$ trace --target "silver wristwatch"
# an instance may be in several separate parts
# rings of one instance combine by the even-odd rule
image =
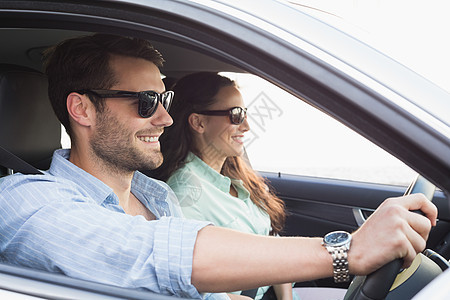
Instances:
[[[351,234],[347,232],[343,231],[335,231],[327,234],[323,239],[322,243],[331,255],[333,259],[334,279],[335,283],[346,282],[350,279],[348,266],[347,253],[349,251],[351,242]]]

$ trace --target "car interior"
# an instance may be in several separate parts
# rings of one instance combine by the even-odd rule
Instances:
[[[9,41],[0,47],[0,127],[0,146],[41,171],[49,167],[53,151],[61,147],[61,134],[63,129],[54,114],[48,99],[46,78],[43,73],[42,54],[45,49],[67,38],[93,33],[81,31],[54,29],[0,28],[0,40]],[[331,179],[261,172],[279,197],[284,200],[288,214],[284,235],[321,236],[333,230],[355,231],[385,198],[402,195],[405,191],[405,187],[380,185],[368,183],[343,181]],[[162,54],[166,61],[161,70],[167,88],[177,79],[187,74],[198,71],[247,72],[229,60],[221,59],[211,51],[195,48],[178,40],[169,40],[156,36],[152,43]],[[442,255],[446,260],[450,259],[450,210],[447,196],[442,190],[436,189],[433,200],[440,209],[439,222],[437,227],[433,229],[427,247]],[[0,178],[24,169],[10,156],[0,164]],[[347,288],[349,284],[335,284],[330,278],[299,284],[296,286],[334,287]],[[65,280],[58,277],[47,277],[41,273],[37,272],[29,278],[39,278],[51,282],[60,282]],[[19,270],[3,264],[1,273],[21,274]],[[137,293],[126,297],[138,299],[147,295]],[[91,290],[102,289],[93,286]]]
[[[0,143],[10,151],[14,153],[37,168],[42,169],[48,169],[52,153],[55,149],[60,148],[61,142],[61,127],[59,122],[53,112],[47,94],[47,81],[45,76],[40,72],[24,66],[8,64],[0,64],[0,71],[1,84],[0,91],[0,99],[1,103],[0,118],[3,128],[9,127],[13,130],[3,130],[0,134]],[[3,174],[8,173],[8,170],[3,170]],[[18,139],[18,135],[25,138]]]
[[[53,112],[48,98],[46,77],[43,73],[42,59],[43,51],[49,47],[65,39],[75,36],[93,34],[88,32],[56,30],[13,29],[9,30],[0,30],[0,37],[11,42],[0,49],[0,77],[1,81],[0,92],[0,121],[3,128],[13,129],[0,131],[0,145],[15,155],[39,169],[48,169],[53,151],[61,147],[61,126]],[[176,46],[159,42],[152,42],[156,49],[164,49],[162,53],[166,61],[161,71],[168,86],[178,78],[189,73],[197,71],[239,71],[239,69],[230,65],[193,51]],[[3,176],[12,173],[7,167],[2,166],[0,172]]]

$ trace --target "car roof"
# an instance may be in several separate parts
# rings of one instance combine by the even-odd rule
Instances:
[[[0,28],[0,40],[7,41],[0,49],[0,63],[16,64],[28,67],[43,72],[42,53],[48,48],[66,39],[79,36],[92,34],[96,32],[55,29],[20,28]],[[223,62],[206,55],[181,46],[152,40],[152,45],[161,52],[165,60],[164,65],[161,69],[163,76],[178,78],[193,72],[202,71],[217,71],[242,72],[242,69]]]

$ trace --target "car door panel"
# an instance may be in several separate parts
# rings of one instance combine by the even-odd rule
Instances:
[[[272,173],[262,173],[276,193],[285,203],[288,216],[283,234],[289,236],[323,236],[330,231],[339,230],[353,231],[387,198],[401,196],[407,188],[405,187],[341,180],[289,175]],[[433,228],[428,241],[427,247],[435,250],[448,259],[450,258],[450,222],[448,201],[443,192],[439,190],[435,192],[433,200],[439,211],[439,218],[437,226]]]

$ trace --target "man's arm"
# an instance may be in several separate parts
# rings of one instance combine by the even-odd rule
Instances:
[[[215,292],[231,290],[243,290],[261,286],[290,282],[298,282],[333,276],[332,258],[325,248],[321,244],[322,238],[286,237],[278,238],[245,234],[227,229],[209,226],[199,231],[194,250],[192,277],[192,282],[199,291]],[[389,199],[385,201],[360,229],[353,233],[352,242],[348,256],[350,273],[358,275],[370,273],[388,262],[397,258],[404,258],[405,266],[409,266],[416,254],[424,249],[429,231],[436,224],[437,208],[420,193],[403,197]],[[420,209],[425,213],[426,217],[409,211]]]
[[[288,282],[303,281],[332,276],[333,272],[331,256],[321,244],[321,238],[290,238],[261,236],[238,232],[230,229],[208,226],[199,231],[194,251],[192,282],[199,291],[217,291],[244,290],[257,287]]]

